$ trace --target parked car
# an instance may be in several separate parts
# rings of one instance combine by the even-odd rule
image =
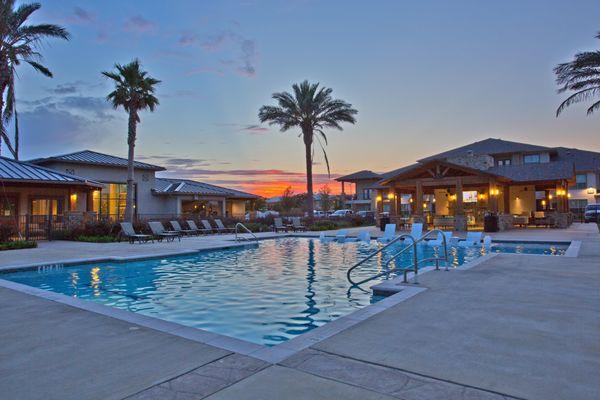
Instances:
[[[345,217],[349,216],[353,214],[353,211],[348,209],[341,209],[343,210],[338,210],[332,213],[331,216],[331,217],[336,218]]]
[[[588,204],[585,209],[584,219],[585,223],[594,222],[600,222],[600,204]]]
[[[357,215],[363,218],[374,218],[375,216],[375,215],[374,211],[366,210],[362,211],[358,211],[357,214]]]
[[[314,215],[315,218],[322,218],[327,216],[327,213],[323,211],[317,210],[315,210],[313,215]]]

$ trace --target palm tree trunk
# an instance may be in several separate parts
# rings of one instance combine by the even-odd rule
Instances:
[[[128,134],[128,155],[127,178],[126,208],[125,211],[125,220],[129,222],[133,222],[134,216],[134,152],[136,136],[137,113],[135,109],[129,111]]]
[[[3,95],[4,91],[3,88],[0,88],[0,156],[2,156],[2,143],[3,137],[1,132],[2,132],[4,128],[3,115],[3,110],[4,104]]]
[[[312,165],[313,167],[312,158],[312,132],[308,132],[308,130],[303,132],[303,137],[305,145],[306,168],[307,184],[307,211],[309,223],[312,223],[314,215],[314,201],[313,188]]]

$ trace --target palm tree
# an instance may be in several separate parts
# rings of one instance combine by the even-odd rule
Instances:
[[[107,97],[107,101],[111,102],[114,108],[122,107],[129,113],[128,124],[128,163],[127,186],[125,217],[126,221],[132,222],[134,214],[134,206],[133,202],[134,188],[134,150],[137,131],[137,123],[141,121],[138,112],[142,110],[149,109],[152,113],[159,102],[154,93],[156,84],[160,83],[160,81],[148,76],[148,72],[141,70],[140,61],[136,59],[130,63],[125,65],[115,64],[116,71],[106,72],[102,72],[103,75],[113,80],[116,88]]]
[[[305,153],[307,184],[307,208],[309,219],[313,218],[314,207],[312,169],[313,163],[313,145],[316,140],[323,151],[329,174],[330,170],[328,159],[321,138],[327,145],[327,138],[324,132],[324,128],[335,128],[342,131],[341,122],[356,123],[355,116],[357,112],[348,102],[331,98],[332,88],[319,87],[319,83],[309,83],[306,79],[303,83],[292,85],[293,94],[286,92],[274,93],[271,97],[277,101],[278,106],[261,106],[258,115],[260,122],[267,122],[271,125],[279,125],[282,132],[296,127],[300,129],[305,147]]]
[[[52,77],[50,70],[41,64],[41,55],[37,50],[42,40],[47,37],[54,37],[68,40],[70,36],[66,30],[58,25],[48,24],[26,25],[27,19],[42,6],[37,3],[23,4],[15,8],[15,0],[0,0],[0,155],[2,140],[4,140],[14,157],[18,159],[18,153],[12,145],[4,126],[14,114],[15,100],[15,68],[23,62],[30,65],[37,71],[48,77]],[[16,136],[15,141],[19,141]]]
[[[600,51],[592,51],[577,53],[573,61],[566,63],[559,64],[554,70],[557,77],[556,82],[562,87],[557,91],[560,93],[568,91],[575,92],[561,103],[556,112],[557,116],[567,107],[572,104],[599,98],[587,110],[587,114],[590,115],[600,107]],[[594,37],[600,40],[600,32]]]

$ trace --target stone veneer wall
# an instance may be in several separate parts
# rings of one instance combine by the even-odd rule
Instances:
[[[482,170],[486,170],[494,166],[494,160],[492,156],[486,155],[467,155],[463,156],[448,158],[447,161],[456,164],[465,166],[471,168]]]
[[[513,229],[514,225],[514,219],[513,215],[509,214],[499,214],[498,217],[498,225],[499,231],[503,231]]]

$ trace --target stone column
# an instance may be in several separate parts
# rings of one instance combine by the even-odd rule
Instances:
[[[463,203],[463,187],[461,178],[457,178],[455,190],[456,200],[455,217],[454,215],[455,223],[455,230],[460,231],[467,231],[467,222],[466,218],[464,214]]]

